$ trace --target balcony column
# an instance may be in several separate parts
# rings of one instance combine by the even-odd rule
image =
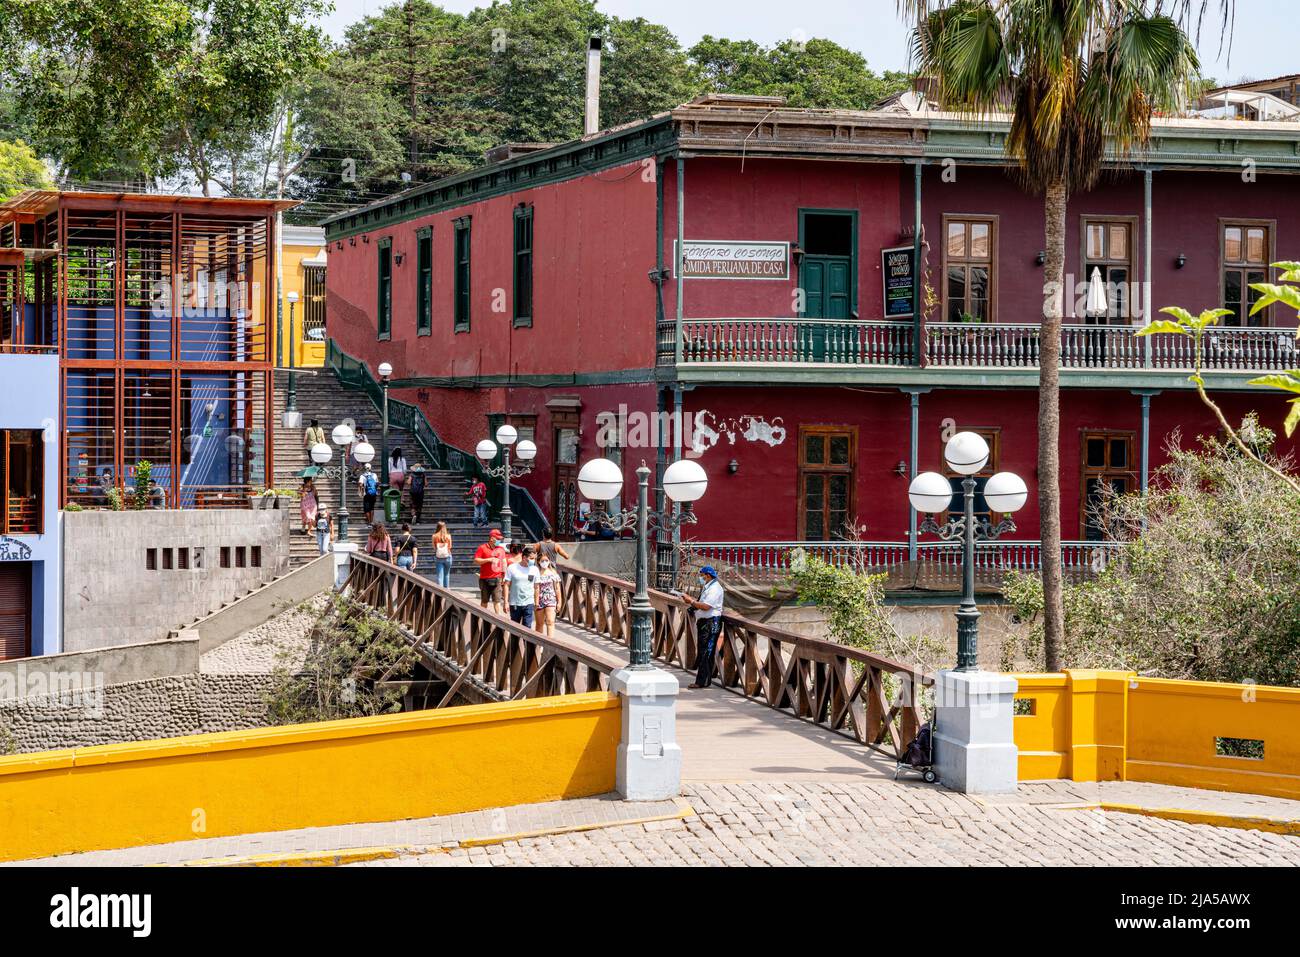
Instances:
[[[1144,192],[1143,239],[1143,270],[1142,279],[1143,301],[1143,323],[1149,323],[1152,319],[1152,255],[1153,233],[1153,170],[1150,166],[1143,168]],[[1148,368],[1152,367],[1152,337],[1143,337],[1144,365]],[[1142,488],[1145,492],[1145,471]]]
[[[916,478],[918,472],[919,426],[919,396],[930,391],[930,387],[921,387],[910,386],[899,388],[902,392],[908,395],[910,400],[910,442],[909,465],[909,483]],[[908,561],[913,562],[917,561],[918,547],[918,527],[916,510],[909,501],[908,550]]]
[[[924,348],[922,339],[924,332],[922,317],[922,287],[924,276],[922,262],[922,161],[918,160],[914,164],[913,281],[913,365],[919,367],[923,365]],[[915,411],[916,394],[913,399],[913,478],[915,474]],[[912,551],[915,552],[915,536],[913,532],[912,539]],[[915,528],[915,514],[913,512],[911,526]]]
[[[675,302],[675,366],[680,368],[683,356],[684,283],[684,245],[685,241],[684,228],[684,160],[679,154],[676,159],[676,232],[677,240],[674,258],[676,275]]]
[[[1151,397],[1160,394],[1160,390],[1132,390],[1132,394],[1141,398],[1141,428],[1140,451],[1140,491],[1144,496],[1147,491],[1149,479],[1149,426]]]

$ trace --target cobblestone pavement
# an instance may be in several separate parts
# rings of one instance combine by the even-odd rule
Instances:
[[[1033,802],[989,803],[928,786],[899,783],[751,783],[689,786],[686,797],[696,813],[694,817],[531,838],[487,846],[461,848],[373,862],[355,866],[600,865],[1156,865],[1191,866],[1292,865],[1300,864],[1300,838],[1257,831],[1189,824],[1129,814],[1073,809]]]

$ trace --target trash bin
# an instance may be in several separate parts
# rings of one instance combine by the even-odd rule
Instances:
[[[388,488],[383,492],[382,501],[382,508],[385,520],[389,524],[398,523],[401,507],[401,493],[398,489]]]

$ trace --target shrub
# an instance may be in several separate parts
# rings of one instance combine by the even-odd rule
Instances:
[[[1125,544],[1096,579],[1065,588],[1066,642],[1063,657],[1069,667],[1117,668],[1162,677],[1288,685],[1300,684],[1300,503],[1286,484],[1231,445],[1215,439],[1202,439],[1199,450],[1181,450],[1176,434],[1169,441],[1170,462],[1155,472],[1147,495],[1112,496],[1102,504],[1104,523]],[[1035,624],[1023,647],[1024,655],[1041,666],[1041,584],[1037,576],[1011,575],[1004,592],[1019,617]],[[1273,469],[1288,470],[1290,462],[1271,455],[1272,433],[1249,416],[1238,432]]]

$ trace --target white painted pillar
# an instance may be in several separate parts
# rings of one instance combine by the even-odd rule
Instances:
[[[941,671],[935,677],[936,716],[933,742],[935,769],[942,784],[952,790],[972,794],[1015,792],[1018,781],[1018,754],[1013,735],[1014,703],[1017,681],[1008,675],[981,671]]]
[[[681,750],[675,735],[675,702],[680,689],[678,679],[663,669],[653,668],[624,668],[610,676],[610,690],[622,696],[622,732],[617,754],[616,789],[625,800],[662,800],[679,795],[681,788]]]
[[[346,581],[350,571],[351,556],[359,549],[355,543],[335,541],[332,545],[332,552],[334,563],[334,586],[336,590],[341,589]]]

